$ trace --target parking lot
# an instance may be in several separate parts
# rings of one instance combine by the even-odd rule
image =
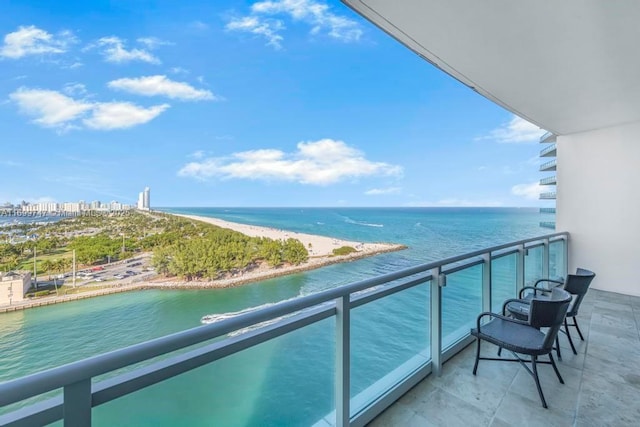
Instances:
[[[120,282],[124,283],[147,277],[155,274],[154,268],[150,266],[150,255],[145,254],[140,256],[134,257],[124,261],[97,266],[91,268],[79,270],[76,274],[76,286],[93,285],[106,282],[111,284]],[[64,275],[64,283],[68,285],[72,280],[71,272]]]

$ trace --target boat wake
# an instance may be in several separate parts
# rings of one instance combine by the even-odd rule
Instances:
[[[383,224],[369,223],[362,221],[357,221],[352,219],[348,217],[345,217],[345,222],[351,224],[364,226],[373,227],[384,227],[384,225]]]
[[[231,337],[237,336],[258,329],[275,324],[285,319],[307,312],[314,310],[320,307],[326,307],[334,303],[332,301],[328,301],[321,304],[294,312],[262,322],[228,333],[227,335]],[[230,312],[219,314],[211,314],[203,316],[201,319],[201,324],[210,324],[239,316],[248,313],[257,311],[274,305],[279,303],[268,303],[234,312]],[[382,284],[371,288],[356,292],[351,295],[358,296],[372,292],[382,287]],[[290,301],[298,298],[299,297],[294,297],[283,301]]]

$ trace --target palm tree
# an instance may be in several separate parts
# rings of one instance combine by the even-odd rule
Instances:
[[[48,280],[51,280],[51,270],[53,267],[53,263],[51,260],[47,259],[43,261],[42,260],[41,266],[40,264],[41,269],[47,272],[48,278]]]

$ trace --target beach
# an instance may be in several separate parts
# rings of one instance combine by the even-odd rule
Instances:
[[[295,232],[279,229],[231,222],[215,218],[191,215],[179,214],[171,214],[173,215],[203,222],[223,228],[231,229],[251,237],[265,237],[277,240],[286,240],[290,238],[296,239],[303,243],[309,252],[310,258],[325,257],[332,256],[333,250],[345,246],[353,247],[361,256],[377,254],[403,248],[405,246],[387,243],[368,243],[344,240],[323,236]]]
[[[175,277],[166,277],[159,275],[145,278],[138,277],[120,280],[110,284],[99,285],[94,289],[86,289],[82,294],[64,295],[54,295],[28,300],[8,306],[0,306],[0,313],[47,305],[122,292],[149,289],[186,289],[227,288],[311,270],[338,263],[347,262],[384,253],[406,249],[405,245],[386,243],[371,243],[346,240],[267,227],[237,223],[210,217],[171,213],[174,215],[224,228],[233,230],[251,237],[264,237],[276,240],[286,240],[290,238],[299,240],[309,252],[309,260],[297,265],[284,264],[277,267],[271,267],[265,261],[242,271],[231,272],[215,280],[185,280]],[[346,246],[351,247],[356,251],[345,255],[334,255],[333,250]]]
[[[225,288],[310,270],[333,264],[352,261],[374,255],[406,249],[406,245],[387,243],[372,243],[344,240],[323,236],[295,232],[281,229],[237,223],[209,217],[181,214],[171,214],[233,230],[252,237],[264,237],[276,240],[285,240],[291,238],[299,240],[309,252],[309,260],[298,265],[291,265],[287,264],[272,268],[263,262],[258,266],[249,270],[233,274],[229,274],[225,277],[214,280],[188,281],[172,278],[159,277],[143,284],[143,288]],[[346,255],[334,255],[333,250],[345,246],[353,247],[356,251]]]

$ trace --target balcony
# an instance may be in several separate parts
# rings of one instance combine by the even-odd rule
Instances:
[[[481,361],[476,376],[472,375],[476,345],[470,345],[444,365],[441,377],[431,376],[421,382],[371,423],[372,427],[392,426],[459,425],[501,425],[610,426],[633,425],[637,422],[639,385],[636,379],[640,344],[637,319],[640,314],[640,298],[590,289],[582,304],[578,318],[586,341],[576,340],[578,355],[573,355],[564,336],[559,336],[563,359],[557,365],[565,381],[564,385],[560,384],[548,365],[540,370],[542,388],[549,403],[549,409],[542,409],[532,380],[520,365],[500,362]],[[483,342],[483,355],[496,355],[495,347]]]
[[[556,171],[556,159],[555,159],[540,165],[540,170],[541,172],[550,171]]]
[[[544,200],[555,200],[556,198],[556,192],[546,192],[540,194],[539,199]]]
[[[539,184],[542,185],[556,185],[557,183],[557,181],[556,176],[549,176],[551,177],[547,177],[540,180]]]
[[[548,221],[544,221],[539,223],[540,227],[544,228],[555,229],[557,223]]]
[[[557,148],[555,143],[554,143],[546,147],[540,151],[540,157],[555,157],[556,155],[556,148]]]
[[[539,211],[539,213],[546,214],[555,214],[556,212],[556,208],[540,208]]]
[[[318,370],[332,379],[334,392],[313,386],[304,390],[316,396],[324,391],[330,405],[314,419],[287,420],[296,425],[365,425],[430,374],[441,374],[443,363],[472,343],[469,331],[480,311],[500,311],[502,302],[539,277],[566,276],[566,262],[569,245],[567,233],[556,233],[509,243],[422,265],[286,301],[215,323],[198,327],[0,384],[0,425],[44,425],[63,419],[66,426],[89,426],[94,416],[98,424],[106,412],[129,422],[132,413],[108,405],[122,401],[120,408],[130,408],[129,395],[163,387],[160,396],[170,400],[173,393],[189,394],[189,387],[176,389],[163,381],[185,376],[191,381],[211,380],[217,394],[223,394],[230,383],[214,381],[197,368],[224,363],[222,359],[242,354],[250,365],[250,357],[263,357],[260,345],[286,336],[289,352],[320,341],[334,360],[325,365],[314,364],[294,367],[292,372],[308,379]],[[268,396],[268,391],[260,388],[261,381],[254,381],[256,389],[243,390],[243,394],[254,396],[253,404],[266,405],[275,400],[286,414],[286,407],[307,396],[294,393],[289,398]],[[148,421],[156,415],[157,409],[136,406],[135,416]],[[364,369],[357,361],[367,354],[375,354],[377,369]],[[409,339],[393,326],[400,319],[413,334]],[[211,409],[208,418],[213,424],[225,407]],[[362,336],[375,336],[375,345],[362,346]],[[301,337],[297,331],[306,330],[310,335]],[[475,381],[469,372],[469,388]]]
[[[550,132],[546,132],[540,139],[539,142],[542,143],[555,143],[556,141],[556,135]]]

